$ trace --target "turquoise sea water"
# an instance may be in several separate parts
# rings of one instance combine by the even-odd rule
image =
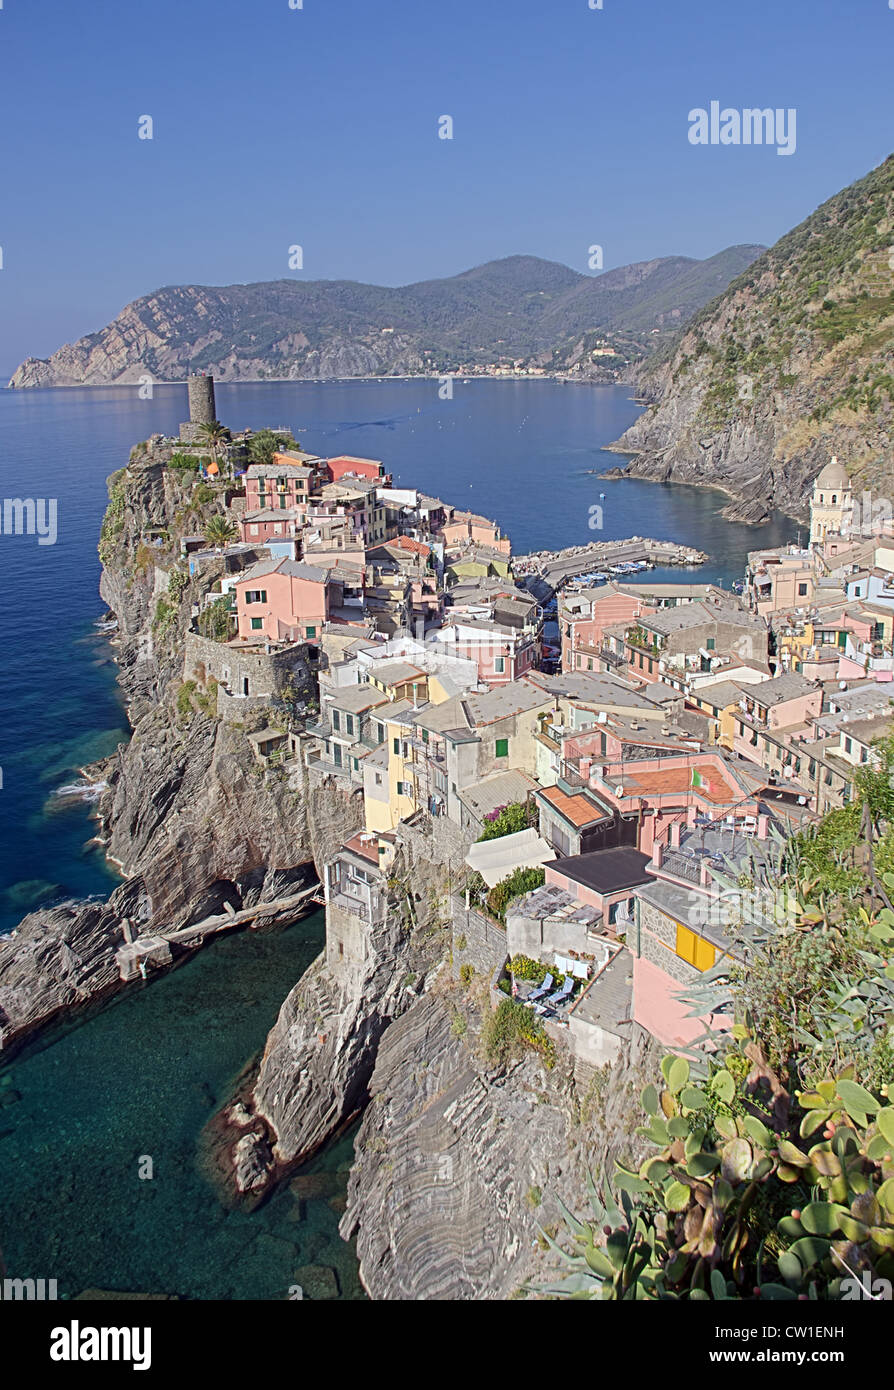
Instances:
[[[78,1025],[48,1033],[0,1074],[0,1245],[9,1276],[56,1278],[66,1297],[92,1286],[206,1298],[283,1298],[301,1265],[336,1267],[341,1298],[360,1296],[352,1252],[336,1237],[337,1213],[324,1195],[298,1208],[287,1190],[253,1214],[227,1212],[197,1165],[203,1125],[265,1038],[283,998],[318,950],[324,929],[319,915],[281,934],[228,936],[150,986],[135,988]],[[39,548],[34,537],[0,535],[5,644],[0,670],[0,931],[8,930],[33,906],[63,896],[109,893],[115,879],[90,842],[92,828],[84,802],[63,794],[81,765],[112,750],[128,734],[107,639],[95,626],[102,613],[96,543],[106,498],[105,477],[126,462],[131,444],[155,432],[175,433],[185,412],[185,387],[156,387],[152,401],[140,401],[135,387],[0,393],[0,462],[4,497],[58,498],[58,544]],[[718,514],[726,499],[719,492],[635,481],[603,482],[592,474],[620,462],[600,447],[619,436],[638,414],[625,388],[574,387],[542,382],[455,382],[452,401],[440,401],[435,381],[219,386],[217,415],[233,428],[288,425],[309,450],[381,457],[401,485],[417,487],[499,519],[517,552],[638,534],[689,542],[712,555],[703,571],[652,571],[653,577],[733,580],[742,574],[748,549],[788,541],[796,527],[782,516],[757,529],[726,523]],[[349,1137],[319,1157],[314,1167],[337,1200],[352,1145]],[[156,1177],[141,1182],[136,1169],[141,1154],[153,1157]],[[596,535],[588,525],[593,503],[603,507],[604,530]]]
[[[218,1106],[228,1100],[237,1075],[264,1043],[282,1000],[322,946],[323,913],[316,913],[284,932],[230,934],[150,984],[130,989],[90,1018],[43,1035],[0,1073],[0,1249],[8,1277],[57,1278],[60,1297],[73,1297],[87,1288],[172,1294],[197,1299],[285,1299],[307,1265],[334,1268],[341,1298],[362,1298],[353,1251],[338,1237],[339,1197],[344,1195],[352,1146],[350,1136],[330,1148],[305,1170],[320,1175],[321,1196],[298,1200],[287,1187],[254,1213],[226,1210],[201,1165],[201,1130]]]

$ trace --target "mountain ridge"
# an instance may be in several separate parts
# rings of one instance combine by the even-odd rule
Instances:
[[[451,277],[418,281],[402,287],[383,287],[350,280],[307,281],[287,279],[225,286],[167,285],[131,302],[106,326],[56,350],[48,359],[28,358],[13,372],[10,387],[130,383],[147,373],[159,382],[182,379],[191,370],[212,371],[221,381],[310,379],[378,375],[407,375],[523,364],[548,372],[575,371],[599,380],[647,354],[670,328],[684,321],[753,261],[762,248],[742,244],[708,258],[664,257],[612,269],[597,276],[585,275],[557,262],[522,254],[484,263]],[[609,368],[592,353],[609,346],[618,357]]]
[[[731,519],[760,522],[775,507],[804,518],[813,480],[833,453],[846,464],[854,487],[894,494],[894,155],[829,199],[761,255],[717,297],[705,305],[636,372],[637,387],[651,406],[611,448],[635,456],[629,470],[640,477],[722,486],[736,499],[724,512]]]

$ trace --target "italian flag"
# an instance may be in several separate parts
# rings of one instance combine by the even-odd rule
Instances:
[[[706,791],[710,790],[710,783],[701,775],[697,769],[693,768],[691,774],[691,789],[701,789]]]

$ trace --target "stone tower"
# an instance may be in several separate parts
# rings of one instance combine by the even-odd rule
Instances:
[[[187,377],[189,409],[189,421],[180,426],[180,438],[185,442],[193,442],[200,438],[198,427],[203,424],[211,424],[217,420],[213,375],[197,375]]]
[[[190,422],[194,424],[211,424],[217,419],[216,412],[214,384],[213,375],[193,375],[188,378],[188,389]]]
[[[834,455],[815,480],[810,507],[811,524],[810,535],[810,545],[821,544],[827,536],[844,536],[850,533],[853,511],[853,502],[848,474]]]

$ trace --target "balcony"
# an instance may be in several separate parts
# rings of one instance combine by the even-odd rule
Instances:
[[[670,851],[662,853],[661,862],[661,870],[674,877],[696,885],[701,884],[700,861],[685,854]]]

